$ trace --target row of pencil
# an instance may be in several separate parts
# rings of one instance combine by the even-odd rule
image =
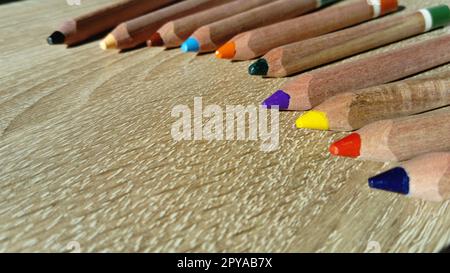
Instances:
[[[297,128],[338,131],[356,131],[331,145],[330,152],[334,155],[380,161],[407,161],[398,167],[369,179],[369,187],[415,196],[426,200],[439,201],[450,199],[450,106],[450,72],[439,74],[431,77],[393,82],[450,62],[450,33],[444,35],[353,61],[311,70],[320,66],[430,31],[450,24],[450,10],[447,4],[424,8],[414,12],[382,16],[399,10],[398,0],[344,0],[156,0],[150,1],[126,0],[66,22],[47,39],[50,44],[77,44],[96,34],[115,28],[99,43],[102,49],[130,49],[145,43],[149,46],[181,47],[184,52],[215,52],[216,58],[234,60],[248,60],[259,58],[249,66],[248,74],[269,77],[283,77],[308,71],[291,79],[262,103],[267,107],[276,107],[282,110],[305,111],[296,121]]]

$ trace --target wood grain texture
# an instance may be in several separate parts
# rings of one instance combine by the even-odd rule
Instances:
[[[0,148],[0,251],[68,251],[67,243],[78,241],[82,251],[226,251],[323,252],[365,251],[369,241],[378,241],[383,252],[438,251],[450,242],[450,203],[434,204],[367,189],[367,178],[393,165],[328,157],[328,144],[344,135],[325,132],[309,132],[292,128],[298,113],[282,113],[280,117],[280,149],[272,153],[259,152],[259,142],[227,141],[201,142],[173,142],[170,133],[171,124],[176,120],[169,115],[172,107],[179,104],[192,105],[194,96],[202,96],[204,104],[235,105],[258,104],[287,80],[250,77],[245,73],[249,62],[233,63],[218,61],[211,55],[196,56],[173,50],[166,51],[156,48],[144,48],[120,54],[100,51],[96,42],[68,49],[48,46],[44,40],[57,24],[67,17],[75,16],[110,0],[82,1],[81,7],[69,6],[62,0],[29,0],[0,5],[1,51]],[[410,11],[441,2],[405,0],[401,2]],[[410,43],[412,39],[373,51],[381,52]],[[438,35],[449,30],[440,30],[413,38],[419,40]],[[446,66],[438,69],[444,71],[450,68]]]

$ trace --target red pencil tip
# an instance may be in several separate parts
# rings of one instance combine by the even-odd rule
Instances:
[[[157,32],[155,32],[150,38],[147,42],[147,46],[151,47],[152,46],[163,46],[164,44],[164,42],[161,37],[159,33]]]
[[[357,133],[353,133],[332,144],[329,149],[330,153],[337,156],[356,158],[360,156],[361,142],[361,138],[359,134]]]

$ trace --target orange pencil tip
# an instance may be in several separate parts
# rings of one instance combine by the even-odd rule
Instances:
[[[236,51],[235,50],[235,43],[233,42],[228,42],[218,49],[215,53],[216,57],[222,59],[232,59],[235,55]]]
[[[381,0],[381,14],[383,15],[388,13],[393,12],[398,10],[398,0]]]

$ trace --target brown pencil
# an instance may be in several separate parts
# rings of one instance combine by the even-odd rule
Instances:
[[[369,187],[375,189],[398,193],[428,201],[441,202],[450,199],[450,153],[446,152],[439,153],[431,153],[420,156],[403,163],[399,166],[371,178],[369,178]]]
[[[144,43],[160,27],[168,21],[180,18],[212,7],[230,2],[233,0],[184,0],[184,1],[144,15],[122,23],[115,28],[111,33],[106,36],[100,44],[101,49],[125,49],[132,48]]]
[[[248,0],[244,1],[236,0],[233,2],[216,7],[185,17],[169,22],[164,25],[156,32],[152,36],[147,42],[147,46],[158,46],[163,45],[167,48],[171,48],[180,46],[195,30],[202,26],[234,15],[265,4],[274,1],[272,0]]]
[[[94,35],[101,33],[114,27],[118,24],[169,4],[179,1],[180,0],[156,0],[152,1],[132,0],[125,0],[105,7],[81,16],[67,21],[62,24],[59,29],[47,38],[48,44],[61,44],[74,45],[87,39]]]
[[[250,66],[249,73],[253,75],[261,75],[271,77],[282,77],[300,72],[381,46],[407,38],[446,25],[450,22],[450,8],[446,5],[440,5],[412,13],[408,15],[393,16],[351,28],[310,39],[286,45],[276,48],[270,51],[259,60]]]
[[[296,124],[297,128],[302,128],[322,130],[345,131],[351,131],[362,127],[372,122],[380,120],[400,117],[415,114],[450,105],[450,71],[424,79],[416,79],[397,82],[339,94],[326,100],[312,110],[305,113],[297,119]]]
[[[368,125],[334,143],[330,147],[330,152],[334,155],[363,159],[364,160],[387,161],[403,161],[425,153],[436,152],[450,151],[450,107],[425,113],[396,119],[389,119],[375,122]]]
[[[360,23],[397,10],[398,8],[397,0],[380,0],[380,6],[373,5],[366,0],[357,0],[353,1],[346,1],[341,4],[336,5],[317,12],[289,20],[245,32],[237,35],[216,51],[216,56],[220,58],[236,60],[248,60],[258,57],[279,46],[314,37]]]
[[[276,106],[284,110],[308,110],[316,106],[321,103],[326,99],[340,93],[364,88],[378,85],[394,81],[432,68],[450,62],[450,34],[446,34],[439,37],[416,43],[397,49],[367,57],[351,62],[343,63],[299,75],[292,80],[288,82],[279,90],[273,94],[262,103],[268,107]]]
[[[218,21],[201,27],[194,32],[182,45],[181,49],[185,52],[210,52],[215,50],[224,43],[238,33],[259,27],[295,17],[302,14],[309,12],[318,8],[322,5],[322,2],[334,2],[338,0],[279,0],[273,2]]]

